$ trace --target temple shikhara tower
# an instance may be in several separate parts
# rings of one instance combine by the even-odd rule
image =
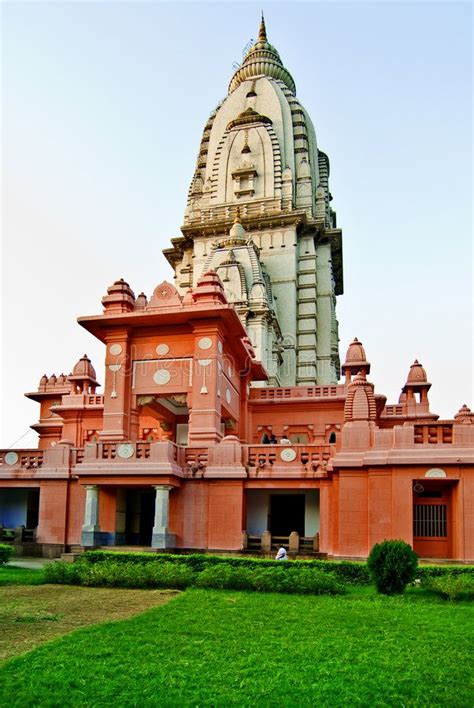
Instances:
[[[297,98],[295,82],[274,47],[268,41],[263,18],[258,38],[231,79],[226,99],[211,113],[203,131],[196,168],[190,188],[181,237],[173,240],[173,248],[165,250],[166,257],[175,270],[177,290],[181,293],[196,285],[200,276],[212,268],[223,282],[227,300],[234,305],[259,358],[267,370],[271,384],[287,386],[337,383],[340,372],[335,296],[343,292],[342,257],[342,233],[336,226],[336,216],[330,205],[328,156],[319,149],[312,121]]]
[[[258,38],[230,80],[227,96],[210,115],[204,127],[179,237],[163,252],[174,270],[174,283],[160,282],[151,294],[138,293],[122,278],[107,287],[100,313],[79,318],[79,324],[105,345],[105,362],[98,374],[87,355],[80,357],[68,375],[42,375],[37,390],[25,394],[40,405],[39,420],[31,427],[39,434],[38,448],[0,450],[0,540],[13,541],[19,553],[54,556],[97,546],[242,552],[266,555],[281,543],[294,555],[365,558],[374,544],[388,537],[406,539],[422,557],[474,560],[474,413],[464,404],[451,420],[442,420],[430,410],[428,374],[417,360],[408,366],[398,402],[390,405],[369,378],[371,365],[362,343],[354,337],[340,362],[336,298],[343,292],[342,237],[331,203],[328,156],[319,148],[311,119],[297,98],[295,80],[270,42],[262,17]]]

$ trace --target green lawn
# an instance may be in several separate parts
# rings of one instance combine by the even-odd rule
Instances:
[[[42,569],[32,569],[10,566],[0,566],[0,586],[17,585],[38,585],[44,583],[44,573]]]
[[[331,705],[404,706],[410,705],[473,706],[474,692],[470,683],[474,620],[472,604],[447,602],[430,598],[420,591],[412,590],[402,597],[378,597],[371,588],[356,589],[344,597],[313,597],[190,589],[169,602],[126,621],[115,622],[79,630],[7,662],[0,668],[0,705],[18,706],[43,705],[136,705],[180,706],[195,705],[253,705],[258,706]]]

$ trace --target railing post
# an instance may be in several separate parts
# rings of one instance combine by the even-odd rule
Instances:
[[[319,532],[317,532],[314,537],[313,544],[313,551],[315,552],[319,552]]]
[[[267,552],[268,554],[271,550],[271,533],[268,531],[264,531],[261,537],[261,546],[262,552]]]
[[[299,549],[299,533],[294,531],[290,533],[289,538],[289,552],[292,553],[298,553]]]
[[[241,544],[241,548],[242,550],[246,550],[248,547],[248,535],[246,531],[242,531]]]

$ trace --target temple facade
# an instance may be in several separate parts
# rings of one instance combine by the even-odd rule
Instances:
[[[25,394],[40,405],[39,421],[32,426],[39,436],[38,448],[0,450],[0,539],[14,541],[19,553],[54,555],[81,548],[134,546],[155,549],[271,553],[276,544],[287,545],[292,554],[365,559],[375,543],[387,538],[404,538],[423,558],[474,560],[474,414],[464,404],[452,420],[442,420],[430,410],[428,374],[417,360],[410,366],[397,403],[390,405],[369,380],[371,366],[361,341],[350,342],[340,367],[336,296],[342,292],[342,238],[331,203],[328,157],[318,147],[312,122],[297,98],[294,80],[268,39],[263,19],[258,37],[230,82],[227,98],[214,110],[205,125],[180,235],[164,253],[175,271],[175,283],[162,282],[150,295],[136,295],[125,280],[116,280],[102,297],[102,313],[79,318],[79,324],[105,345],[102,393],[91,361],[85,354],[68,374],[42,376],[37,391]]]

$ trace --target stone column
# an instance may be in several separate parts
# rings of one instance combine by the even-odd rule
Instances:
[[[168,529],[169,515],[169,493],[172,487],[168,485],[154,485],[156,495],[155,500],[155,512],[154,525],[152,535],[152,547],[161,549],[174,548],[176,541],[175,534],[170,533]]]
[[[81,540],[81,545],[86,546],[93,546],[100,545],[99,505],[99,487],[96,485],[85,485],[86,494],[86,498],[84,516],[84,522],[82,527]]]

